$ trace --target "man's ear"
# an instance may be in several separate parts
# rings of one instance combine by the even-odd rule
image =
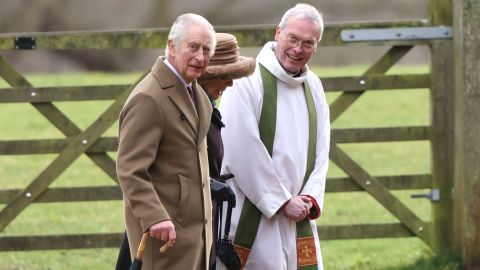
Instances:
[[[167,42],[168,52],[170,56],[175,57],[176,54],[175,47],[173,40],[169,39]]]
[[[275,34],[275,41],[278,41],[279,37],[281,33],[282,29],[277,25],[276,27]]]

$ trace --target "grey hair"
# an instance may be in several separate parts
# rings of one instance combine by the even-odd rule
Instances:
[[[183,38],[185,38],[186,32],[189,26],[193,25],[193,24],[205,26],[205,27],[210,33],[212,42],[211,43],[211,48],[210,55],[212,56],[214,53],[216,44],[215,33],[213,26],[203,17],[199,15],[191,13],[187,13],[181,15],[177,17],[171,28],[168,36],[168,40],[172,40],[175,46],[179,47]],[[168,42],[166,46],[165,53],[166,57],[168,57]]]
[[[324,26],[323,17],[320,11],[313,6],[309,4],[299,3],[285,12],[278,26],[280,29],[284,29],[288,21],[292,17],[297,16],[301,19],[311,20],[309,21],[316,22],[320,27],[320,31],[319,42],[323,34]]]

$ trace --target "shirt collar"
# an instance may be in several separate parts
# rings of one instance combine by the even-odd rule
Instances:
[[[178,72],[171,64],[168,60],[167,57],[164,61],[164,62],[172,71],[182,83],[185,87],[185,88],[190,87],[192,87],[192,84],[188,84]]]
[[[258,63],[263,65],[268,71],[274,75],[277,79],[282,81],[288,85],[294,86],[298,86],[306,81],[309,73],[308,66],[306,65],[301,68],[301,73],[294,77],[290,74],[282,67],[277,58],[274,51],[277,45],[277,42],[267,42],[264,46],[259,53],[256,58]]]

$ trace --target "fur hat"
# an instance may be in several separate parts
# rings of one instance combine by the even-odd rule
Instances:
[[[206,70],[198,80],[201,81],[227,79],[235,79],[247,76],[253,73],[256,63],[254,58],[239,56],[239,49],[237,41],[234,35],[226,33],[216,33],[216,37],[217,43],[214,55],[211,58]]]

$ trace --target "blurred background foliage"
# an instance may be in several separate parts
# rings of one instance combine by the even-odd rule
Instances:
[[[40,1],[20,0],[0,0],[0,33],[68,31],[101,30],[119,30],[149,28],[168,28],[179,14],[190,12],[197,13],[207,18],[214,26],[262,24],[277,24],[284,12],[299,1],[287,0],[201,0],[197,1],[183,0],[136,0],[104,0],[100,1],[88,0],[79,1],[71,0],[44,0]],[[147,68],[151,65],[159,54],[163,54],[163,49],[121,50],[94,50],[54,51],[44,50],[0,52],[3,56],[19,70],[27,72],[62,72],[76,70],[135,71]],[[306,0],[305,2],[314,5],[323,12],[326,24],[354,21],[417,20],[427,18],[428,0]],[[322,47],[311,61],[316,65],[333,66],[371,63],[388,49],[383,46],[356,46],[355,51],[348,46],[341,47]],[[427,47],[417,46],[401,63],[426,63],[428,59]],[[254,56],[258,52],[258,48],[242,48],[242,54]]]

